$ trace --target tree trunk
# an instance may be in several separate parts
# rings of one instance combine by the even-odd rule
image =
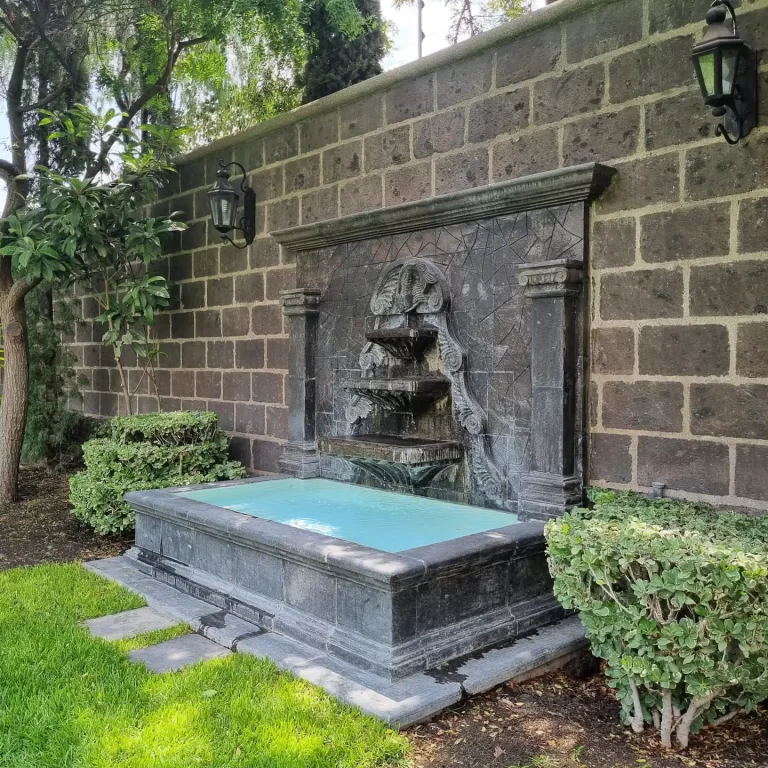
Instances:
[[[2,323],[5,349],[5,363],[2,398],[0,402],[0,439],[3,443],[3,448],[0,452],[0,502],[15,501],[17,497],[19,466],[24,436],[28,404],[29,359],[26,315],[23,296],[13,301],[7,295],[0,305],[0,323]]]

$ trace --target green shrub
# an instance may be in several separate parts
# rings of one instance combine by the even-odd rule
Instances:
[[[86,469],[70,478],[70,498],[75,516],[101,534],[126,532],[134,527],[134,513],[123,499],[124,494],[130,491],[154,489],[243,477],[246,471],[239,463],[228,460],[229,438],[217,426],[217,414],[204,412],[181,412],[177,413],[151,414],[114,418],[105,428],[106,436],[88,441],[82,448]]]
[[[753,708],[768,696],[768,519],[718,511],[706,506],[661,499],[653,501],[635,494],[592,491],[594,509],[574,511],[547,524],[546,533],[556,596],[566,608],[578,610],[595,654],[606,660],[610,685],[616,688],[622,705],[622,718],[639,733],[647,722],[658,728],[663,745],[671,747],[673,735],[681,747],[687,747],[690,733]]]

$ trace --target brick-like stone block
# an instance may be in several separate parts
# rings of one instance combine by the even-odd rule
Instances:
[[[632,457],[630,452],[631,436],[600,433],[591,433],[589,440],[589,483],[604,482],[626,484],[632,482]]]
[[[164,342],[160,344],[160,355],[159,366],[166,368],[177,368],[180,366],[181,356],[181,344],[170,342]]]
[[[219,261],[219,270],[223,274],[246,271],[248,268],[248,249],[237,248],[234,246],[225,244],[220,248]]]
[[[640,107],[630,107],[617,112],[587,117],[565,126],[563,142],[563,158],[566,165],[578,164],[588,162],[605,162],[635,154],[639,139]]]
[[[693,23],[701,23],[707,11],[711,5],[711,0],[649,0],[649,27],[652,34],[664,32]]]
[[[334,111],[305,120],[299,125],[300,137],[300,148],[302,153],[308,153],[337,142],[339,137],[338,118],[338,112]]]
[[[179,286],[180,290],[180,306],[184,309],[200,309],[205,307],[206,301],[206,282],[201,280],[192,282],[184,283]]]
[[[197,371],[195,374],[195,395],[199,398],[208,398],[219,399],[221,396],[221,381],[222,375],[220,371]]]
[[[226,337],[246,336],[249,332],[250,328],[250,311],[248,307],[235,307],[223,309],[221,318],[223,334]]]
[[[258,172],[252,175],[251,180],[251,185],[256,193],[258,202],[260,202],[280,197],[283,193],[283,166],[278,166],[273,168]]]
[[[295,124],[286,126],[275,131],[264,137],[264,158],[267,165],[273,163],[282,161],[294,156],[298,153],[298,128]]]
[[[235,431],[240,433],[252,435],[263,435],[265,432],[265,406],[261,404],[253,404],[237,403],[235,407]]]
[[[255,334],[260,335],[278,335],[282,333],[282,310],[280,306],[276,304],[271,305],[255,306],[252,310],[252,329]]]
[[[170,257],[169,262],[169,279],[174,282],[189,279],[193,277],[193,260],[192,255],[188,253],[184,253]]]
[[[232,368],[234,364],[234,344],[230,341],[209,341],[207,344],[207,367],[217,369],[221,369]]]
[[[552,170],[558,167],[559,162],[558,157],[557,134],[553,128],[525,136],[517,137],[493,145],[493,181],[499,181],[518,178],[531,174]]]
[[[220,428],[228,432],[234,431],[234,403],[222,402],[214,400],[208,402],[207,407],[208,410],[217,414]]]
[[[634,218],[622,218],[595,222],[592,233],[591,252],[592,266],[596,269],[615,267],[628,266],[634,263],[636,256],[636,224]]]
[[[267,367],[271,369],[283,370],[287,370],[289,366],[289,340],[286,338],[270,338],[266,340],[267,354]]]
[[[413,124],[413,154],[416,159],[426,158],[435,153],[446,152],[460,147],[464,144],[465,121],[465,111],[462,107],[422,119]]]
[[[610,382],[604,382],[602,393],[602,423],[604,427],[618,429],[669,432],[678,432],[682,430],[682,413],[684,401],[683,384],[676,382]]]
[[[559,62],[561,51],[561,27],[552,25],[521,39],[516,39],[507,45],[497,49],[496,84],[498,88],[524,81],[554,70]]]
[[[389,206],[429,198],[432,194],[432,169],[431,162],[427,162],[408,166],[404,168],[387,172],[385,176],[385,205]]]
[[[617,171],[608,190],[599,198],[596,204],[598,212],[604,213],[641,208],[659,203],[677,201],[680,194],[680,176],[679,159],[676,152],[656,157],[615,164]]]
[[[737,332],[737,348],[736,371],[738,376],[768,378],[768,323],[761,323],[743,323],[738,325]]]
[[[458,154],[443,156],[435,160],[435,194],[439,195],[480,186],[488,184],[489,170],[488,150],[484,148],[478,148],[465,151]]]
[[[641,270],[616,274],[606,274],[601,277],[600,296],[600,317],[605,320],[627,320],[682,317],[683,311],[683,279],[680,270]]]
[[[419,78],[406,81],[394,87],[385,94],[385,105],[386,121],[391,124],[407,120],[434,111],[434,96],[433,75],[429,74]]]
[[[716,442],[642,436],[638,437],[638,477],[637,481],[640,486],[650,487],[654,482],[664,482],[669,489],[713,495],[727,495],[729,491],[729,450],[727,445]]]
[[[713,135],[714,121],[710,109],[703,104],[699,88],[683,94],[664,98],[644,106],[645,114],[645,140],[647,149],[652,150],[698,141]]]
[[[173,339],[186,338],[191,338],[195,336],[194,321],[194,312],[181,312],[179,313],[174,313],[171,318],[171,334]],[[98,354],[98,346],[97,349],[97,356]]]
[[[235,279],[235,301],[238,303],[252,303],[264,300],[264,278],[262,273],[258,272],[253,272],[243,275],[238,275]]]
[[[230,439],[229,454],[232,459],[240,462],[244,467],[252,468],[252,460],[251,443],[250,439],[242,437],[233,437]]]
[[[286,163],[284,171],[285,175],[285,193],[290,194],[296,192],[313,188],[320,184],[320,154],[307,157],[302,157],[296,160]]]
[[[340,190],[340,216],[349,215],[382,207],[383,202],[382,177],[379,173],[359,179],[355,179],[343,185]]]
[[[182,365],[184,369],[206,368],[206,343],[202,341],[190,341],[181,345],[182,353]]]
[[[264,162],[263,139],[260,137],[239,144],[234,147],[234,152],[233,159],[241,164],[249,172],[261,167]],[[212,184],[214,179],[210,179]]]
[[[181,247],[185,250],[192,250],[206,246],[207,242],[207,220],[201,220],[189,224],[187,229],[182,232]]]
[[[410,158],[410,126],[405,125],[365,138],[364,145],[365,168],[367,172],[408,162]]]
[[[740,385],[711,383],[713,384],[692,384],[690,396],[691,402],[691,430],[693,434],[768,440],[768,385],[760,384]]]
[[[731,315],[751,315],[768,313],[768,260],[764,261],[750,261],[695,267],[691,268],[690,287],[690,311],[692,315],[704,316]]]
[[[243,402],[251,400],[251,374],[248,372],[224,372],[222,380],[223,399],[231,401]]]
[[[517,90],[493,96],[474,103],[469,107],[468,118],[468,141],[472,143],[478,143],[490,140],[501,134],[513,133],[528,125],[529,119],[529,92],[527,88]]]
[[[736,449],[735,476],[735,490],[737,496],[752,499],[768,500],[768,445],[739,445]]]
[[[739,201],[738,220],[738,248],[740,253],[747,253],[768,251],[768,197],[744,200]]]
[[[288,430],[288,408],[279,406],[266,406],[266,434],[281,439],[287,438]]]
[[[592,330],[591,350],[592,370],[598,374],[632,374],[634,370],[635,348],[635,337],[633,328],[597,328]]]
[[[222,277],[213,279],[207,280],[207,307],[223,306],[231,304],[233,300],[233,277]]]
[[[344,140],[369,133],[383,126],[384,122],[383,113],[383,99],[381,93],[376,93],[364,99],[354,102],[341,108],[340,113],[340,139]]]
[[[194,276],[198,278],[202,277],[219,275],[219,257],[218,248],[209,248],[197,252],[193,254]]]
[[[248,339],[235,341],[236,367],[242,369],[256,369],[264,367],[265,359],[265,345],[263,339]],[[255,327],[254,331],[259,332]]]
[[[730,146],[723,142],[692,148],[686,152],[686,169],[685,174],[686,194],[690,199],[699,200],[747,192],[764,187],[768,176],[768,135],[758,134],[734,147]]]
[[[284,375],[280,373],[262,372],[258,371],[252,373],[252,398],[255,402],[280,404],[284,404]]]
[[[728,374],[730,363],[730,350],[728,329],[721,325],[688,325],[682,326],[645,327],[640,330],[638,353],[640,374],[671,376],[720,376]]]
[[[642,5],[634,0],[626,0],[598,7],[569,21],[566,26],[566,43],[567,59],[569,63],[578,62],[601,54],[605,52],[619,49],[640,40],[642,36]]]
[[[279,459],[283,451],[281,443],[266,440],[254,439],[252,442],[252,466],[255,470],[275,473],[279,472]]]
[[[725,255],[729,252],[730,230],[730,206],[718,204],[689,209],[673,209],[640,218],[641,236],[640,245],[643,258],[646,262],[663,262]]]
[[[339,206],[338,199],[339,191],[336,185],[320,189],[302,196],[301,201],[301,224],[307,224],[334,218],[338,215]]]
[[[249,249],[250,257],[249,265],[251,269],[260,269],[277,265],[280,261],[280,245],[271,237],[256,239]]]
[[[362,142],[355,141],[324,151],[322,156],[323,178],[324,185],[359,175],[362,168]]]
[[[460,61],[436,72],[436,92],[438,109],[443,109],[457,104],[478,96],[486,92],[491,88],[493,57],[491,52]]]
[[[533,122],[537,124],[556,122],[568,117],[597,110],[603,102],[605,90],[605,66],[601,63],[573,70],[560,76],[539,81],[534,85],[533,102]]]
[[[670,89],[692,84],[695,80],[690,62],[691,50],[694,44],[694,38],[688,35],[673,38],[619,55],[611,61],[609,66],[610,96],[611,103],[619,103],[642,96],[659,93]]]
[[[277,201],[268,205],[268,211],[267,215],[268,223],[268,228],[270,232],[277,231],[299,225],[299,201],[297,197]]]
[[[199,158],[180,164],[177,169],[178,174],[179,186],[181,190],[188,190],[206,185],[206,179],[205,170],[206,164],[205,159]]]
[[[218,310],[204,310],[195,312],[195,337],[199,338],[218,337],[222,335],[221,326],[221,312]]]

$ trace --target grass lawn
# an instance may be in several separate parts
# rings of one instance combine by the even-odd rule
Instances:
[[[126,651],[185,633],[183,626],[117,644],[92,638],[79,621],[145,605],[142,599],[76,565],[45,565],[0,572],[0,768],[235,768],[239,766],[281,768],[365,768],[406,765],[407,741],[377,721],[333,700],[318,689],[276,669],[271,663],[242,654],[205,662],[176,673],[155,676],[127,659]]]

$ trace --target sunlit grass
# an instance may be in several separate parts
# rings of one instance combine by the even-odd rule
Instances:
[[[157,642],[188,631],[183,625],[118,643],[110,643],[91,637],[80,621],[142,606],[142,599],[76,565],[52,565],[0,572],[0,768],[226,768],[236,767],[303,768],[368,768],[405,764],[406,741],[377,721],[335,701],[310,684],[280,672],[268,662],[240,654],[199,664],[177,673],[154,675],[128,660],[126,650]]]
[[[147,632],[125,640],[115,641],[114,645],[122,651],[127,652],[156,644],[192,633],[191,629],[187,624],[181,623],[174,626],[164,629]]]

